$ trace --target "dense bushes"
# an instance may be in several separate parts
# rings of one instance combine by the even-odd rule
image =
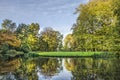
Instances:
[[[30,50],[28,46],[26,45],[22,45],[20,49],[22,51],[25,53],[28,53]]]
[[[5,51],[7,52],[3,55],[5,59],[8,59],[21,56],[25,53],[23,52],[22,52],[14,50],[7,50],[9,51]]]

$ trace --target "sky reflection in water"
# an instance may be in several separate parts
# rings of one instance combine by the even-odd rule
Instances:
[[[62,66],[63,70],[62,70],[58,73],[53,76],[49,77],[44,77],[46,76],[42,75],[43,74],[39,72],[37,73],[38,77],[39,80],[71,80],[72,75],[71,72],[72,71],[69,71],[66,69],[64,63],[65,65],[64,58],[62,61]]]

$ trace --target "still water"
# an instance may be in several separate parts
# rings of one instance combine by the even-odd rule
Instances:
[[[24,59],[20,58],[8,61],[0,61],[0,80],[120,80],[120,59],[114,58],[101,58],[97,59],[91,58],[44,58],[40,57],[38,58]]]

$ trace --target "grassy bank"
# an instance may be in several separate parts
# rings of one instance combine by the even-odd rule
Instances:
[[[30,56],[36,56],[49,57],[111,57],[114,55],[110,53],[98,52],[30,52]]]

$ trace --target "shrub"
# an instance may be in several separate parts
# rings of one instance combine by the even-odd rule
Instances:
[[[2,50],[0,50],[0,54],[2,54]]]
[[[1,53],[0,55],[0,59],[3,57]]]
[[[8,50],[5,55],[6,58],[11,58],[16,56],[17,55],[17,51],[15,50]]]
[[[21,46],[21,51],[25,52],[23,53],[28,53],[30,50],[28,46],[24,44],[24,45]]]
[[[5,44],[4,43],[1,47],[1,52],[2,54],[7,53],[5,52],[9,50],[9,45]]]
[[[22,52],[18,51],[17,54],[24,54],[24,52]]]
[[[17,51],[15,50],[9,50],[5,53],[8,54],[17,54]]]

